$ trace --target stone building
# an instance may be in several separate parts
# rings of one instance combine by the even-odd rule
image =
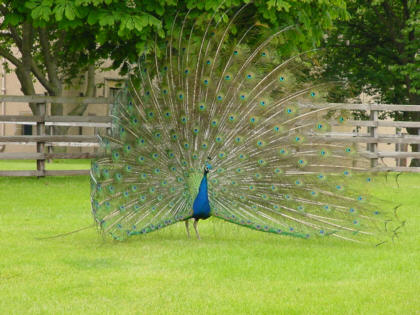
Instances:
[[[122,79],[119,75],[117,71],[104,71],[98,70],[95,76],[96,96],[103,96],[107,97],[115,94],[121,86]],[[5,95],[23,95],[20,88],[20,83],[14,71],[6,73],[3,63],[6,61],[0,58],[0,94]],[[35,125],[29,124],[0,123],[0,136],[31,135],[36,133]],[[4,102],[0,102],[0,115],[14,115],[31,116],[32,113],[27,103]],[[0,145],[0,152],[36,152],[36,144],[27,145],[23,144],[7,144],[5,145]],[[93,115],[102,116],[108,114],[108,108],[103,105],[95,105],[91,104],[85,111],[84,115]],[[96,131],[91,127],[71,127],[68,132],[70,134],[93,135]],[[83,85],[78,88],[67,88],[62,95],[66,96],[80,96],[80,93],[86,89]],[[67,152],[88,152],[93,149],[77,147],[75,148],[69,148]],[[39,82],[35,82],[36,94],[44,94],[45,90]],[[74,105],[65,104],[64,111],[67,113],[72,110]],[[50,114],[50,106],[48,103],[47,110],[47,114]],[[8,65],[11,70],[14,66],[9,63]]]

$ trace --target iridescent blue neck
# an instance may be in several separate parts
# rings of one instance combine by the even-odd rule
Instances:
[[[200,184],[198,193],[194,201],[193,206],[193,218],[201,219],[205,219],[209,217],[211,211],[209,202],[208,197],[208,189],[207,176],[207,172],[205,172],[202,179]]]

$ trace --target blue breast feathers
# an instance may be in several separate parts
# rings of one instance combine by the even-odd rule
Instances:
[[[209,217],[210,217],[210,211],[211,211],[209,202],[208,197],[208,191],[207,174],[205,174],[202,179],[199,188],[199,190],[198,194],[195,199],[193,205],[193,218],[201,219],[205,219]]]

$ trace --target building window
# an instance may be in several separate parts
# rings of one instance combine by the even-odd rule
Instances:
[[[33,129],[32,127],[34,126],[25,124],[23,125],[22,126],[22,135],[33,135]]]
[[[111,96],[114,100],[115,98],[115,97],[121,89],[122,88],[110,87],[109,90],[109,96]]]

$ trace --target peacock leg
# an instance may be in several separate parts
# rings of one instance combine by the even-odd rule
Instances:
[[[200,240],[200,236],[198,230],[198,223],[199,219],[195,219],[194,223],[193,224],[196,234],[198,239]]]
[[[185,220],[185,224],[188,238],[190,238],[189,225],[189,220]]]

